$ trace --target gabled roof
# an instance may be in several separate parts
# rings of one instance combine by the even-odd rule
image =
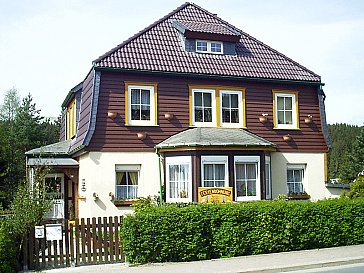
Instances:
[[[128,70],[136,70],[150,72],[159,72],[206,75],[216,75],[226,77],[258,78],[279,80],[321,82],[320,76],[254,38],[211,13],[192,3],[186,3],[180,7],[127,40],[94,61],[94,67],[99,68],[108,68]],[[219,35],[240,34],[240,39],[236,46],[236,55],[199,54],[199,53],[185,51],[183,47],[183,34],[173,26],[173,22],[177,22],[190,31],[212,33]]]
[[[217,128],[192,128],[194,129],[189,129],[172,136],[158,144],[156,146],[157,149],[164,149],[182,147],[208,147],[225,146],[223,147],[232,146],[239,146],[243,148],[254,147],[254,148],[261,147],[270,148],[274,148],[277,146],[275,144],[260,137],[243,129]]]

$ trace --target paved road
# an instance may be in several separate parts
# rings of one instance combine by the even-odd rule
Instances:
[[[291,271],[286,273],[359,273],[364,272],[364,263],[359,263],[357,264],[343,265],[330,267],[320,268],[311,269],[305,270]]]

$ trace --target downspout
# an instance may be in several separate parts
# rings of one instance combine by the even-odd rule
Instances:
[[[324,104],[326,97],[326,96],[322,88],[322,86],[321,84],[318,88],[318,92],[319,106],[321,118],[322,131],[324,136],[325,141],[329,149],[333,148],[332,147],[332,146],[329,136],[326,118],[325,104]]]
[[[158,156],[158,162],[159,178],[159,182],[160,186],[159,197],[160,205],[162,205],[163,201],[163,186],[162,181],[161,164],[161,156],[157,149],[156,152]]]

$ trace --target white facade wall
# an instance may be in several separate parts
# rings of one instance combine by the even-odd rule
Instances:
[[[304,179],[303,183],[305,191],[311,196],[311,200],[313,201],[321,199],[333,197],[329,190],[325,186],[325,153],[288,153],[274,152],[271,156],[272,180],[272,188],[273,198],[276,198],[280,194],[287,195],[287,164],[296,164],[305,165],[304,174]]]
[[[133,209],[126,206],[116,207],[109,197],[110,192],[115,194],[116,174],[115,169],[115,165],[120,164],[133,164],[141,166],[139,180],[138,195],[143,197],[157,195],[160,189],[159,174],[158,157],[156,153],[150,152],[135,152],[131,153],[123,152],[90,152],[79,157],[79,197],[82,197],[78,200],[79,206],[79,217],[98,217],[123,215],[127,213],[131,213]],[[99,196],[98,200],[94,201],[93,194],[95,193]]]

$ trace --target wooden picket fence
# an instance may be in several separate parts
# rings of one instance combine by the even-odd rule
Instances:
[[[123,262],[125,259],[122,248],[119,235],[122,221],[122,217],[114,216],[116,217],[81,218],[69,223],[62,228],[62,240],[55,240],[51,241],[46,238],[39,239],[35,238],[34,230],[30,232],[25,242],[23,250],[24,254],[24,269],[29,270],[37,270],[55,268],[106,263]]]

